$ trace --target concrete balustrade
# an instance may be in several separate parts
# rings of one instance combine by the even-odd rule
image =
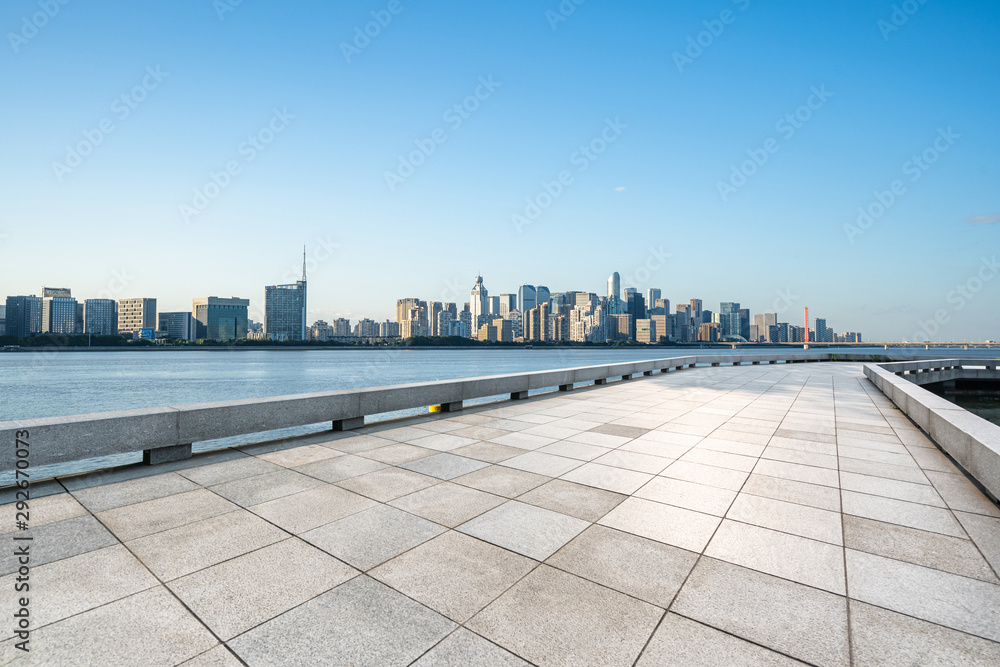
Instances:
[[[1000,498],[1000,427],[923,388],[918,385],[958,379],[981,379],[1000,380],[1000,373],[996,369],[997,360],[950,359],[946,360],[902,362],[864,365],[864,373],[894,404],[922,429],[989,492],[995,498]]]
[[[449,412],[461,409],[464,400],[508,396],[513,400],[528,398],[528,391],[559,388],[566,391],[581,383],[603,384],[614,378],[630,379],[635,376],[707,365],[820,361],[873,361],[871,354],[815,352],[811,351],[776,354],[704,355],[664,358],[651,360],[360,389],[356,389],[75,416],[0,422],[0,442],[13,443],[16,431],[29,430],[32,445],[31,462],[32,467],[72,462],[89,458],[142,451],[148,464],[190,457],[192,443],[326,422],[339,431],[362,427],[366,416],[436,405]],[[15,463],[14,447],[0,447],[0,469],[13,471]]]

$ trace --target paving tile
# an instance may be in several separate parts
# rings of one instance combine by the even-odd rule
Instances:
[[[471,445],[452,450],[453,454],[490,463],[499,463],[513,457],[524,453],[524,449],[502,445],[491,442],[478,442]]]
[[[72,494],[81,504],[92,512],[96,513],[128,505],[198,489],[197,484],[175,473],[169,473],[111,484],[87,488],[76,491]]]
[[[707,556],[812,586],[841,595],[845,595],[845,580],[842,547],[727,519],[722,522],[705,551]]]
[[[964,538],[964,532],[952,514],[946,509],[844,490],[842,494],[843,509],[844,513],[876,520]]]
[[[366,434],[364,435],[400,442],[404,442],[433,434],[435,432],[413,426],[394,426],[390,423],[365,428]],[[382,446],[388,443],[382,443],[376,446]],[[361,437],[358,434],[351,437]]]
[[[215,464],[195,467],[181,470],[176,473],[194,482],[206,487],[234,480],[263,474],[280,470],[280,466],[252,456],[245,456],[240,458]]]
[[[567,440],[562,440],[537,450],[539,453],[555,455],[585,461],[590,461],[611,451],[611,448]]]
[[[441,452],[446,451],[450,451],[468,445],[474,444],[477,440],[470,438],[458,436],[447,433],[439,433],[423,437],[407,440],[408,444],[434,450]]]
[[[561,479],[621,494],[632,494],[651,479],[652,475],[618,467],[613,467],[594,462],[583,465],[563,475]]]
[[[455,531],[448,531],[371,570],[369,575],[460,624],[465,622],[538,565],[532,560]]]
[[[762,454],[762,458],[766,459],[819,467],[829,468],[835,470],[839,467],[839,462],[837,456],[830,454],[823,454],[812,452],[773,446],[769,445]]]
[[[630,441],[632,439],[626,436],[612,435],[587,430],[568,437],[566,441],[582,444],[587,444],[607,448],[616,448],[621,446]]]
[[[1000,583],[987,562],[973,543],[969,540],[848,515],[843,515],[845,545],[849,548],[986,581]]]
[[[176,665],[209,649],[219,642],[170,593],[160,586],[88,611],[55,624],[32,630],[31,656],[37,655],[41,661],[33,664],[64,665]],[[23,653],[7,643],[0,650],[0,660],[21,663]]]
[[[449,432],[453,435],[470,438],[474,440],[482,441],[508,434],[510,431],[493,427],[488,425],[474,426],[466,425],[461,429]]]
[[[690,572],[698,557],[694,553],[635,535],[595,525],[587,529],[548,559],[547,564],[666,609]]]
[[[356,576],[358,572],[325,553],[296,538],[289,538],[170,582],[169,587],[191,610],[223,640],[228,640]]]
[[[853,600],[849,603],[852,640],[855,664],[872,665],[904,664],[909,665],[963,665],[987,667],[1000,664],[1000,644]]]
[[[660,429],[652,430],[637,439],[641,441],[649,441],[675,445],[686,448],[692,447],[702,440],[704,436],[689,434],[666,430]]]
[[[672,460],[679,458],[690,449],[690,446],[658,442],[640,438],[628,442],[619,449],[621,451],[635,452]]]
[[[355,667],[378,667],[410,664],[452,631],[457,625],[442,616],[367,576],[359,576],[232,640],[229,645],[247,664],[297,667],[301,665],[351,665]]]
[[[261,459],[279,466],[291,468],[343,455],[338,451],[320,445],[314,444],[286,449],[257,455]]]
[[[352,514],[375,506],[375,501],[336,486],[329,485],[320,487],[296,494],[253,506],[250,510],[259,516],[293,534],[300,534]]]
[[[490,493],[510,498],[518,496],[550,480],[549,477],[498,465],[494,465],[454,479],[454,482]]]
[[[31,496],[29,503],[29,516],[32,529],[36,529],[46,524],[57,522],[87,514],[87,510],[70,494],[65,492],[37,498],[34,495],[34,485],[32,485]],[[16,525],[18,511],[16,501],[0,506],[0,535],[4,535],[10,532],[17,532]]]
[[[287,537],[286,533],[244,509],[229,513],[127,542],[126,546],[155,574],[163,581],[169,581],[281,540]]]
[[[305,540],[362,571],[366,571],[444,532],[445,528],[424,519],[387,505],[378,505],[304,533],[301,537]]]
[[[789,533],[839,546],[843,546],[842,514],[795,503],[742,493],[736,499],[726,516],[729,519]]]
[[[244,664],[222,644],[221,644],[187,661],[180,663],[179,667],[240,667]]]
[[[749,476],[741,492],[815,507],[832,511],[839,512],[841,507],[839,490],[835,488],[767,476],[754,473]]]
[[[325,446],[340,453],[356,454],[392,444],[397,440],[382,436],[383,432],[378,433],[365,433],[343,434],[338,438],[322,444]],[[412,434],[416,437],[428,435],[432,432],[422,429],[413,429]]]
[[[546,559],[589,525],[587,521],[517,501],[510,501],[459,526],[456,530],[539,561]]]
[[[885,478],[925,485],[930,484],[923,471],[916,465],[901,466],[872,462],[849,458],[840,458],[839,467],[842,472],[848,472],[880,478]]]
[[[663,665],[681,665],[689,667],[729,667],[734,666],[757,667],[778,667],[800,665],[798,661],[673,613],[668,613],[653,636],[636,665],[638,667],[659,667]]]
[[[721,517],[725,515],[736,496],[736,492],[721,488],[661,476],[652,479],[634,494],[634,496]]]
[[[213,492],[242,507],[248,507],[313,488],[324,484],[321,480],[288,469],[284,469],[258,476],[239,479],[223,483],[209,488]]]
[[[671,610],[675,612],[774,650],[817,665],[850,665],[846,600],[841,596],[703,556],[680,592]]]
[[[505,498],[464,486],[448,482],[444,482],[393,500],[389,505],[446,526],[452,528],[506,502]]]
[[[1000,574],[1000,519],[996,519],[982,515],[959,512],[954,512],[955,516],[960,522],[970,538],[976,545],[984,557],[991,565],[995,573]]]
[[[612,424],[610,423],[597,426],[590,429],[590,432],[629,438],[636,438],[643,435],[649,431],[649,428],[644,428],[619,424]]]
[[[648,500],[633,497],[626,500],[604,517],[598,523],[605,526],[696,552],[702,552],[721,520],[721,518]]]
[[[830,487],[839,488],[839,478],[838,471],[825,468],[778,461],[761,458],[752,472],[757,474]]]
[[[431,450],[402,443],[393,443],[393,444],[369,450],[363,452],[359,452],[359,456],[391,465],[398,465],[416,460],[436,454],[436,450]]]
[[[705,449],[700,444],[678,459],[682,461],[697,463],[735,470],[747,473],[752,471],[758,460],[758,458]]]
[[[296,467],[295,470],[301,473],[329,483],[333,483],[379,470],[387,467],[385,464],[358,456],[349,454]]]
[[[237,509],[237,506],[209,490],[201,489],[125,506],[102,512],[96,515],[120,540],[126,541],[193,522],[198,522]]]
[[[847,548],[846,553],[848,580],[851,598],[995,641],[1000,641],[1000,586],[904,562],[853,550]]]
[[[7,546],[0,557],[0,576],[17,571],[20,565],[17,550],[21,546],[29,547],[31,568],[117,544],[118,540],[96,519],[88,514],[38,526],[33,525],[29,531],[20,531],[12,537],[30,537],[31,541],[16,542],[10,538],[6,541]]]
[[[527,435],[535,435],[552,438],[559,440],[570,437],[581,432],[582,429],[569,428],[558,426],[552,423],[536,425],[521,432]]]
[[[870,448],[844,445],[838,446],[838,453],[840,457],[855,458],[880,463],[904,466],[911,464],[913,460],[909,453],[904,453],[888,452]]]
[[[908,450],[916,463],[921,468],[926,471],[937,471],[952,474],[958,474],[958,471],[953,463],[940,450],[921,447],[913,447]]]
[[[929,485],[875,477],[842,471],[840,476],[843,489],[917,503],[942,507],[947,507],[934,488]]]
[[[927,476],[931,482],[951,509],[1000,518],[1000,509],[992,502],[970,481],[963,475],[953,475],[932,471],[927,471]]]
[[[400,468],[390,467],[370,473],[338,482],[337,486],[381,502],[387,502],[394,499],[439,483],[438,479]]]
[[[528,450],[535,450],[553,443],[557,439],[518,432],[514,432],[498,437],[492,438],[488,441],[498,444],[510,446]]]
[[[560,479],[554,479],[518,497],[519,501],[578,518],[590,522],[597,521],[624,500],[628,496]]]
[[[660,609],[580,578],[543,565],[535,570],[467,623],[466,627],[537,665],[589,665],[612,666],[633,664],[663,613]]]
[[[739,491],[748,477],[748,473],[740,471],[685,461],[678,460],[668,466],[660,475],[672,478],[727,489],[733,491]]]
[[[32,625],[32,640],[36,640],[39,628],[158,585],[154,576],[122,545],[117,545],[32,568],[30,581]],[[11,574],[0,578],[3,590],[13,592],[18,574]],[[0,638],[5,639],[13,636],[13,624],[7,624],[0,632]]]
[[[493,643],[463,628],[459,628],[414,663],[414,667],[531,667],[528,663]]]
[[[765,449],[767,438],[763,438],[765,442],[760,444],[745,442],[736,438],[749,435],[737,432],[724,432],[720,437],[720,431],[716,430],[712,435],[699,442],[696,448],[748,457],[759,458]]]
[[[532,451],[504,461],[501,465],[549,477],[558,477],[582,465],[582,461],[575,459]]]
[[[614,450],[594,460],[594,463],[626,469],[649,474],[658,474],[674,461],[670,459],[658,456],[623,450]]]
[[[836,439],[832,428],[817,427],[829,432],[824,433],[807,430],[802,430],[803,423],[795,424],[795,427],[789,428],[785,426],[785,421],[775,432],[773,436],[792,439],[809,440],[824,443],[835,443]]]

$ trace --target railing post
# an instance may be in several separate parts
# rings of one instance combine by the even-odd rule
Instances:
[[[463,410],[463,400],[453,402],[443,403],[440,406],[442,412],[455,412]]]
[[[344,431],[353,430],[364,426],[364,416],[359,417],[349,418],[337,420],[333,420],[332,425],[332,431]]]
[[[512,392],[510,396],[511,400],[520,400],[528,398],[529,392],[527,391],[519,391],[515,392]]]
[[[191,458],[192,454],[192,443],[143,450],[143,463],[147,465],[152,465]]]

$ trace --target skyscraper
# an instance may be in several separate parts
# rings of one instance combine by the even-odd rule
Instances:
[[[471,291],[470,303],[471,323],[477,332],[480,325],[479,318],[488,315],[489,307],[488,292],[483,283],[482,276],[478,276],[474,285]]]
[[[608,279],[607,284],[607,296],[609,299],[613,298],[621,300],[620,276],[618,272],[614,272]]]
[[[516,294],[501,294],[499,297],[499,304],[498,315],[503,318],[507,318],[510,311],[518,309],[517,296]]]
[[[158,324],[156,314],[156,298],[126,298],[118,300],[118,334],[132,334],[143,329],[156,329]]]
[[[112,299],[87,299],[84,303],[84,333],[94,335],[113,335],[117,333],[117,303]]]
[[[660,299],[662,294],[661,289],[657,288],[647,288],[646,302],[648,307],[652,308],[658,299]]]
[[[42,332],[47,333],[68,335],[77,333],[76,328],[77,300],[69,296],[43,296],[42,301]]]
[[[34,296],[8,296],[6,300],[6,335],[20,338],[32,336],[42,332],[42,298]]]
[[[303,267],[302,280],[292,284],[265,286],[264,332],[273,340],[307,340],[307,307],[306,256],[304,247],[303,254]]]
[[[211,297],[193,299],[192,313],[197,323],[197,338],[221,341],[228,341],[246,338],[248,325],[248,312],[249,300],[235,297],[229,298]]]
[[[536,306],[541,306],[548,303],[551,297],[549,289],[545,286],[539,285],[536,289]]]
[[[735,337],[740,335],[740,319],[739,315],[740,305],[738,302],[720,302],[720,316],[719,339],[725,341],[727,337]]]
[[[536,298],[536,290],[534,286],[525,284],[519,287],[517,295],[517,309],[524,313],[537,305]]]

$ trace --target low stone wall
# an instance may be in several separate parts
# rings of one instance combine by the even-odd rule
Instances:
[[[995,499],[1000,497],[1000,427],[922,388],[920,384],[957,379],[1000,379],[996,360],[950,359],[933,361],[866,364],[864,368],[865,375],[902,411],[922,429],[989,492]]]
[[[190,457],[192,443],[331,421],[334,431],[362,427],[365,416],[441,404],[446,411],[461,409],[464,400],[506,395],[513,399],[526,398],[529,391],[548,388],[567,390],[580,383],[599,383],[640,374],[671,371],[702,365],[770,364],[827,361],[871,361],[872,355],[801,351],[779,354],[711,355],[684,356],[622,363],[369,388],[62,417],[0,422],[0,443],[12,443],[0,448],[0,470],[10,471],[15,468],[15,436],[20,430],[29,432],[32,467],[72,462],[88,458],[143,451],[146,463],[156,463]]]

